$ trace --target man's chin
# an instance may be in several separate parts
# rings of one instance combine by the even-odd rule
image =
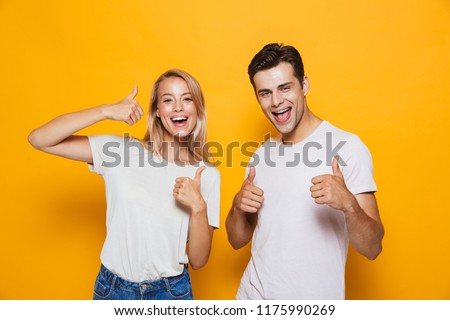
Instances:
[[[283,125],[275,124],[275,126],[278,132],[282,135],[287,135],[291,134],[293,130],[289,124]]]

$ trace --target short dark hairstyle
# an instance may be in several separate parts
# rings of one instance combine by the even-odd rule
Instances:
[[[250,63],[248,67],[248,74],[253,87],[255,90],[254,78],[255,74],[260,71],[269,69],[275,67],[282,62],[286,62],[290,63],[293,68],[295,77],[299,80],[301,87],[303,87],[304,69],[303,63],[300,54],[297,49],[292,46],[285,46],[281,43],[282,44],[275,43],[271,43],[264,46],[254,57]]]

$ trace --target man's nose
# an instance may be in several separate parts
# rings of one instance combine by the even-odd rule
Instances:
[[[278,92],[274,92],[272,95],[272,105],[273,107],[277,107],[283,102],[283,98],[282,93]]]

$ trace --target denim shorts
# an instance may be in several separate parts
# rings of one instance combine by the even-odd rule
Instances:
[[[131,282],[121,278],[102,265],[94,286],[94,300],[192,300],[193,298],[191,283],[187,268],[186,266],[181,274],[173,277],[162,278],[158,280],[153,281]]]

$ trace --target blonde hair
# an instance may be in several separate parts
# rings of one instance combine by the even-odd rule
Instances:
[[[197,120],[194,129],[188,136],[188,149],[197,161],[202,160],[208,162],[208,153],[206,149],[206,110],[204,96],[199,83],[194,77],[185,71],[178,69],[171,69],[162,74],[156,81],[153,87],[151,97],[147,122],[147,131],[143,139],[148,145],[152,152],[162,156],[164,144],[164,128],[160,118],[156,116],[158,101],[158,92],[161,82],[172,77],[179,77],[185,81],[191,94],[194,103],[197,111]]]

